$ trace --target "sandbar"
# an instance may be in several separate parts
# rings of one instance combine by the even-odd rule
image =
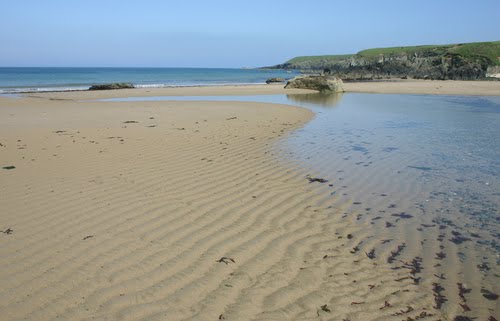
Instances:
[[[346,92],[367,93],[400,94],[418,94],[441,95],[457,95],[480,96],[500,96],[500,81],[467,81],[445,80],[381,80],[378,81],[345,82],[344,85]]]

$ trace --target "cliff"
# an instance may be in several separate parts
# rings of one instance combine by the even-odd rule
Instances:
[[[490,42],[444,45],[438,46],[425,46],[380,48],[364,50],[351,55],[314,56],[296,57],[282,64],[270,67],[274,69],[295,69],[307,71],[325,71],[339,76],[345,80],[377,79],[390,78],[402,78],[406,77],[432,79],[475,80],[498,74],[500,63],[500,41]]]

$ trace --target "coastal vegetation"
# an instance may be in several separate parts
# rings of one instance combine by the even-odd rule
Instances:
[[[499,73],[500,65],[500,41],[484,42],[441,45],[429,45],[402,47],[378,48],[363,50],[355,54],[312,56],[306,56],[296,57],[276,66],[268,67],[274,69],[294,69],[308,71],[326,70],[339,75],[344,79],[377,79],[406,77],[430,79],[459,79],[470,80],[483,79]]]

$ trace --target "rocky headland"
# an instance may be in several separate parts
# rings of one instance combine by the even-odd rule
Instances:
[[[465,80],[494,79],[500,77],[500,41],[490,42],[444,45],[440,45],[405,47],[381,48],[364,50],[355,54],[322,56],[306,56],[293,58],[285,63],[265,68],[292,70],[301,70],[308,73],[321,71],[327,74],[334,74],[345,80],[362,80],[404,78],[446,80]]]

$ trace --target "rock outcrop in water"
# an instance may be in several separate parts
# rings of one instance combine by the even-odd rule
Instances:
[[[266,80],[266,84],[276,83],[280,83],[285,82],[285,79],[283,78],[277,77],[273,77],[275,78],[270,78]]]
[[[315,71],[328,70],[346,80],[362,80],[411,77],[409,78],[431,79],[474,80],[488,77],[496,77],[500,63],[500,41],[495,42],[461,44],[449,45],[384,48],[364,50],[352,55],[316,56],[298,57],[276,66],[268,67],[274,69],[295,69],[309,71]]]
[[[106,90],[125,89],[130,89],[135,88],[132,84],[128,83],[109,83],[111,84],[106,84],[94,85],[89,88],[89,90]]]
[[[344,92],[343,83],[341,79],[337,77],[324,75],[311,75],[307,76],[299,76],[292,79],[287,82],[285,88],[291,88],[308,89],[317,90],[321,92]]]

